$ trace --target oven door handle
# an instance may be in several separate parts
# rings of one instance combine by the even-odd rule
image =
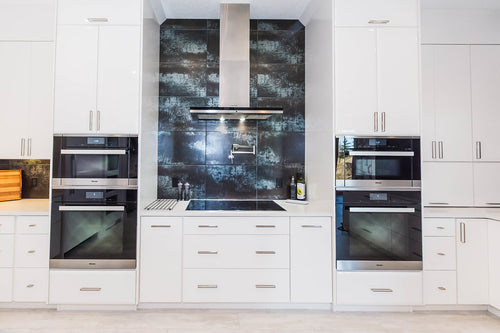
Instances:
[[[402,156],[407,157],[411,157],[415,156],[415,152],[411,151],[350,151],[347,153],[351,156],[373,156],[378,157],[376,156],[387,157],[400,157]]]
[[[126,155],[128,150],[124,149],[90,149],[86,150],[82,149],[61,149],[60,152],[61,155]]]
[[[415,213],[415,208],[401,208],[381,207],[350,207],[348,212],[355,213]]]
[[[125,206],[59,206],[59,211],[125,211]]]

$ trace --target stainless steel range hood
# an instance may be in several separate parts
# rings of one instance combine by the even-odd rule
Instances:
[[[219,103],[220,107],[191,107],[190,112],[193,116],[201,120],[238,119],[250,119],[259,120],[266,119],[273,115],[283,113],[283,108],[250,108],[250,4],[221,4],[220,25],[220,62],[219,85]]]

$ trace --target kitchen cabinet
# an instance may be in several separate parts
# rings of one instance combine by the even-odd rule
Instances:
[[[500,191],[498,190],[500,187],[500,163],[474,163],[474,202],[475,206],[497,207],[500,206]]]
[[[5,41],[53,41],[56,22],[56,6],[57,0],[4,0],[0,2],[0,40]]]
[[[453,163],[423,162],[422,169],[423,202],[424,206],[473,206],[474,201],[473,194],[474,190],[473,179],[473,163]]]
[[[291,289],[291,303],[332,303],[332,264],[331,231],[331,217],[292,217],[290,223],[290,252],[291,259],[290,263]]]
[[[467,162],[472,160],[472,132],[471,123],[472,119],[471,98],[470,51],[470,46],[458,45],[422,45],[422,108],[423,112],[422,141],[422,161]]]
[[[419,71],[419,51],[418,28],[389,28],[335,27],[335,100],[336,132],[340,135],[368,135],[372,136],[409,135],[420,136]]]
[[[474,152],[474,160],[479,161],[494,162],[500,162],[500,149],[498,149],[498,142],[500,142],[500,132],[497,127],[500,122],[500,95],[497,88],[500,84],[500,45],[473,45],[471,48],[471,71],[472,93],[472,117]]]
[[[418,0],[335,0],[335,26],[371,26],[375,25],[392,26],[418,26]]]
[[[182,280],[182,218],[178,217],[141,217],[141,249],[140,272],[140,302],[181,302]]]
[[[57,36],[55,89],[54,132],[60,134],[68,133],[79,134],[101,133],[106,134],[138,134],[140,82],[140,26],[99,26],[77,25],[59,25],[57,31]]]
[[[58,25],[65,25],[98,24],[115,25],[137,25],[141,24],[141,0],[58,0]]]
[[[500,235],[500,221],[496,221],[490,220],[488,223],[488,227],[489,269],[489,281],[491,282],[489,286],[489,304],[495,308],[500,309],[500,283],[498,283],[500,280],[500,241],[499,243]]]
[[[457,252],[457,278],[458,304],[488,304],[489,292],[489,271],[488,267],[489,263],[488,254],[488,220],[478,219],[456,219],[456,226]]]
[[[9,159],[23,159],[27,158],[40,159],[47,159],[51,157],[52,141],[53,69],[54,55],[53,42],[0,42],[0,75],[2,79],[0,83],[0,107],[3,111],[0,115],[0,122],[5,125],[0,136],[0,158]]]

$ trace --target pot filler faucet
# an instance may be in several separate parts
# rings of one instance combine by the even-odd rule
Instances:
[[[246,145],[232,144],[232,147],[230,153],[228,157],[231,161],[231,164],[235,163],[234,162],[234,158],[235,158],[234,154],[251,154],[255,155],[255,145],[249,146],[251,145]]]

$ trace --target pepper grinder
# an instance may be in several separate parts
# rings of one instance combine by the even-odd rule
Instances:
[[[184,199],[185,201],[189,201],[190,199],[190,185],[187,181],[184,185]]]
[[[177,185],[178,189],[178,196],[177,200],[179,201],[183,200],[183,184],[179,181]]]

